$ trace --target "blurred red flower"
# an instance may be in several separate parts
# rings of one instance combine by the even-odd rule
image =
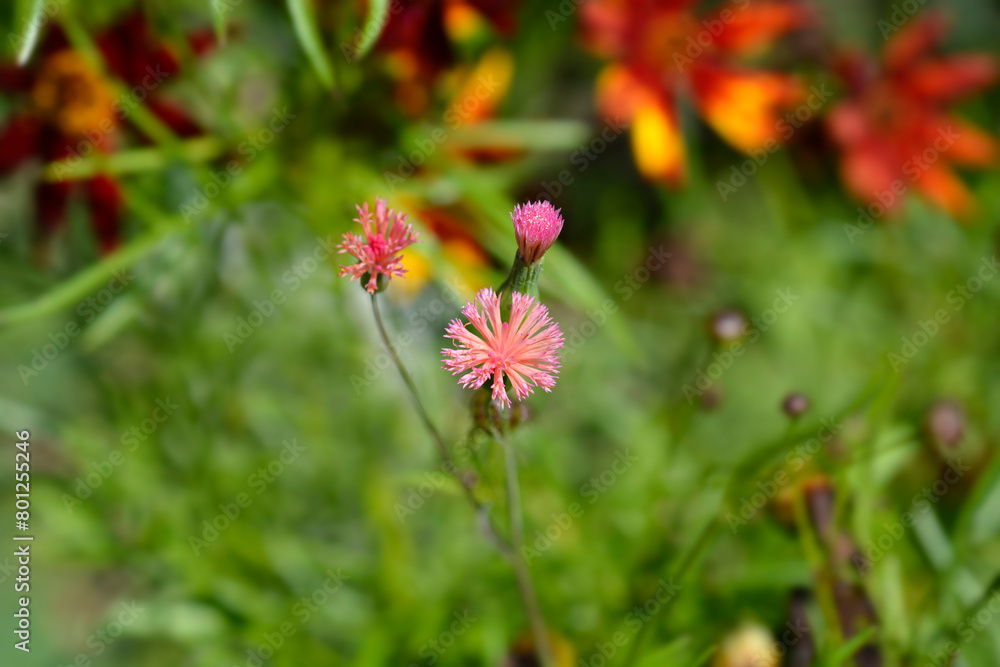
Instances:
[[[514,29],[517,0],[414,0],[407,2],[396,0],[391,2],[388,20],[376,44],[376,48],[389,56],[390,70],[397,80],[396,103],[408,116],[417,116],[425,111],[430,100],[427,86],[456,63],[454,44],[486,30],[488,25],[502,34],[508,34]]]
[[[837,67],[850,95],[830,112],[827,121],[828,132],[842,149],[840,168],[845,187],[860,200],[893,210],[912,186],[936,205],[957,217],[966,216],[974,209],[972,196],[950,165],[986,166],[994,162],[998,145],[992,136],[949,113],[948,107],[957,100],[990,86],[997,77],[996,63],[990,55],[967,54],[944,57],[932,53],[947,29],[941,15],[930,13],[916,18],[890,38],[878,64],[857,55],[845,56]]]
[[[500,32],[506,34],[514,28],[514,9],[518,3],[508,0],[412,0],[395,9],[391,3],[389,17],[376,45],[381,50],[406,55],[421,76],[432,78],[451,66],[455,60],[451,37],[471,31],[480,18],[484,18]]]
[[[169,49],[157,41],[142,13],[132,13],[99,35],[97,45],[107,69],[130,89],[115,99],[107,82],[69,42],[61,29],[52,27],[30,65],[0,64],[0,92],[15,98],[15,110],[0,129],[0,176],[9,173],[34,157],[45,163],[88,155],[95,151],[112,152],[120,142],[119,132],[132,108],[142,103],[179,136],[193,136],[201,131],[184,110],[155,91],[159,84],[179,71],[178,61]],[[122,197],[117,181],[104,173],[82,180],[39,181],[35,189],[37,231],[43,239],[65,222],[73,190],[77,185],[86,201],[93,230],[102,253],[110,252],[119,244]],[[191,46],[197,54],[205,51],[211,43],[206,33],[191,36]]]
[[[760,149],[780,138],[781,111],[803,99],[800,86],[788,75],[743,68],[733,62],[736,58],[762,50],[780,36],[807,24],[810,16],[804,8],[792,3],[735,1],[700,18],[694,11],[695,0],[590,0],[580,7],[583,37],[589,49],[614,61],[601,72],[597,84],[598,108],[607,117],[618,117],[631,122],[633,150],[639,171],[647,178],[677,185],[685,180],[685,150],[679,122],[678,96],[690,96],[700,116],[730,144],[744,151]]]

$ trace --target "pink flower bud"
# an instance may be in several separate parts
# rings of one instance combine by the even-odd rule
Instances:
[[[539,201],[522,205],[517,205],[511,215],[514,226],[519,253],[527,265],[531,265],[539,261],[557,239],[563,227],[563,220],[560,214],[560,209],[556,209],[547,201]]]

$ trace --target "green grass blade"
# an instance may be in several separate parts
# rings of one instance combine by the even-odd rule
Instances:
[[[307,4],[308,0],[287,0],[287,5],[296,35],[302,48],[324,86],[329,89],[333,88],[334,81],[332,68],[326,53],[323,47],[319,29]]]
[[[23,26],[24,30],[20,35],[20,45],[17,55],[17,64],[22,67],[29,59],[37,43],[42,26],[45,21],[43,17],[45,0],[35,0],[31,4],[30,9],[26,12],[21,11],[16,22],[18,26]],[[25,6],[26,2],[19,2],[18,6],[22,11]]]
[[[361,32],[360,38],[357,42],[353,56],[354,60],[362,59],[374,45],[388,21],[389,15],[389,0],[369,0],[369,13]]]

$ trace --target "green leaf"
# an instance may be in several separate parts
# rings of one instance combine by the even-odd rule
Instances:
[[[500,148],[540,151],[568,151],[578,148],[586,142],[590,135],[590,127],[582,121],[570,120],[495,120],[479,122],[461,126],[453,130],[452,137],[453,145],[465,149]]]
[[[219,44],[224,45],[226,41],[226,28],[225,13],[230,8],[221,0],[211,0],[213,15],[213,23],[215,34]]]
[[[157,245],[163,234],[154,232],[131,243],[124,248],[106,257],[99,262],[78,273],[33,301],[0,310],[0,326],[14,325],[51,315],[78,302],[107,283],[116,272],[126,267]]]
[[[29,59],[37,43],[41,29],[46,20],[43,15],[45,0],[34,0],[27,12],[23,11],[26,5],[25,1],[18,3],[19,15],[16,20],[16,25],[23,28],[23,32],[19,34],[20,44],[17,55],[17,64],[22,67]]]
[[[994,458],[993,462],[977,477],[975,484],[959,515],[954,533],[956,542],[962,550],[982,543],[1000,531],[1000,514],[995,510],[1000,499],[1000,458]]]
[[[355,48],[354,59],[357,60],[365,56],[377,40],[388,21],[389,15],[389,0],[369,0],[369,13],[361,32],[361,37]]]
[[[170,151],[155,147],[138,148],[123,150],[108,154],[95,152],[86,158],[72,157],[46,165],[43,170],[43,177],[46,181],[57,182],[88,179],[99,173],[105,173],[113,176],[163,170],[177,159],[189,164],[199,164],[211,161],[223,153],[224,144],[215,137],[201,137],[180,142]]]
[[[836,650],[829,660],[829,665],[834,666],[840,665],[849,659],[854,653],[871,639],[875,633],[875,627],[871,626],[866,628],[853,637]]]
[[[308,0],[287,0],[287,5],[296,35],[303,50],[307,56],[321,81],[327,89],[331,89],[334,83],[333,76],[333,70],[323,47],[319,29],[307,4]]]
[[[687,636],[683,636],[676,639],[665,646],[660,647],[645,655],[636,663],[636,667],[656,667],[664,665],[677,664],[700,664],[690,660],[691,638]]]

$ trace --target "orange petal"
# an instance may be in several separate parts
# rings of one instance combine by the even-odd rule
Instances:
[[[640,108],[654,104],[665,92],[654,89],[649,83],[642,80],[632,70],[620,65],[608,65],[599,75],[596,84],[597,107],[606,118],[616,118],[626,122],[630,120]]]
[[[589,0],[580,7],[580,24],[583,43],[594,53],[609,57],[617,56],[626,49],[628,42],[628,32],[631,7],[627,1],[619,0]],[[551,9],[545,13],[552,28],[560,22],[562,15]]]
[[[756,51],[766,46],[785,33],[807,25],[810,21],[810,14],[804,5],[772,2],[761,4],[750,4],[743,7],[732,5],[719,10],[703,22],[710,30],[713,26],[721,24],[721,31],[714,42],[720,49],[734,53],[744,54]]]
[[[999,146],[997,141],[992,135],[969,123],[956,119],[951,119],[957,134],[952,145],[946,150],[947,158],[952,162],[964,165],[986,167],[991,166],[996,160]]]
[[[462,124],[473,123],[491,117],[496,108],[505,97],[511,81],[513,72],[513,58],[504,50],[498,47],[487,51],[465,79],[457,92],[449,109],[445,115],[446,121],[452,114]]]
[[[972,94],[990,86],[997,79],[997,68],[995,60],[990,56],[982,54],[971,54],[924,61],[914,66],[906,76],[909,86],[917,93],[927,98],[943,101],[952,101]]]
[[[801,90],[795,80],[788,76],[762,72],[747,72],[729,71],[716,68],[700,67],[693,71],[692,83],[697,105],[702,116],[724,139],[737,148],[746,151],[762,148],[769,140],[776,139],[780,133],[780,111],[802,98]]]
[[[972,194],[951,169],[939,163],[931,166],[918,177],[916,185],[920,192],[932,202],[957,218],[965,218],[972,214],[976,208]]]
[[[923,55],[940,42],[947,28],[946,24],[942,16],[935,12],[927,12],[918,17],[913,19],[897,32],[892,33],[884,50],[883,61],[886,68],[891,71],[902,69],[910,65],[919,57]]]
[[[638,109],[634,115],[631,134],[631,144],[639,171],[646,179],[661,181],[673,186],[679,186],[685,179],[685,150],[683,140],[674,109],[658,104],[648,104]]]

